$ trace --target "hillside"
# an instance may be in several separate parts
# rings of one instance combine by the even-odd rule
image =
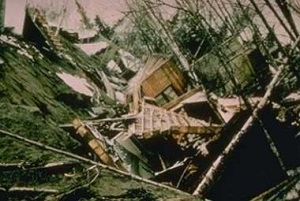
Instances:
[[[300,146],[300,106],[299,29],[300,5],[295,1],[216,0],[212,1],[187,0],[181,1],[164,0],[154,1],[85,1],[81,0],[45,1],[31,0],[22,4],[0,0],[0,9],[6,11],[5,15],[0,15],[0,161],[0,200],[186,200],[298,200],[300,196],[299,186]]]
[[[1,157],[0,161],[1,177],[1,200],[73,200],[78,199],[95,200],[105,200],[109,199],[120,200],[160,200],[171,199],[175,197],[190,199],[188,194],[171,189],[158,187],[148,182],[144,182],[116,171],[96,167],[91,164],[48,150],[42,147],[37,147],[30,143],[7,136],[6,133],[12,133],[63,151],[91,159],[88,149],[76,140],[67,132],[60,128],[60,125],[71,122],[75,117],[87,118],[93,104],[91,96],[80,92],[80,88],[75,86],[76,91],[59,77],[58,73],[63,73],[83,79],[88,80],[89,84],[94,83],[85,73],[90,66],[100,65],[100,62],[88,56],[75,46],[68,42],[64,41],[64,55],[70,52],[71,56],[66,58],[58,54],[53,50],[44,51],[28,39],[9,33],[2,33],[0,38],[1,54],[1,80],[0,85],[1,113],[0,118],[1,123],[0,130]]]

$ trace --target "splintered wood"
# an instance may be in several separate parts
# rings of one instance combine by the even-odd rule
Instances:
[[[263,98],[260,101],[257,106],[254,110],[252,114],[247,120],[242,127],[236,134],[234,137],[224,150],[213,163],[209,169],[206,173],[194,192],[193,191],[193,195],[205,194],[215,181],[218,176],[218,174],[223,166],[224,162],[229,155],[229,154],[233,152],[235,148],[239,143],[243,137],[247,134],[248,129],[253,125],[253,123],[257,118],[258,112],[264,108],[268,102],[272,92],[275,87],[278,83],[278,81],[284,69],[284,66],[280,66],[276,74],[271,81],[268,86]]]
[[[143,105],[140,113],[136,115],[136,118],[132,126],[135,128],[133,134],[138,136],[145,137],[145,136],[150,137],[154,135],[154,133],[166,133],[167,130],[170,133],[180,133],[209,134],[213,135],[219,133],[221,129],[221,125],[211,124],[204,121],[183,115],[173,112],[168,111],[159,107],[145,103]]]
[[[88,129],[79,119],[75,119],[73,122],[73,125],[77,132],[76,133],[82,137],[90,148],[97,156],[101,161],[103,163],[112,167],[115,167],[120,169],[124,171],[126,171],[126,169],[121,165],[123,164],[117,164],[112,158],[105,148],[105,144],[98,139],[97,138],[95,133],[93,133],[92,129]]]

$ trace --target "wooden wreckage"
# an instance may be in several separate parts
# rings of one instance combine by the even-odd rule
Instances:
[[[240,98],[219,98],[211,94],[207,94],[201,86],[191,87],[180,69],[174,65],[170,58],[160,55],[152,55],[133,77],[131,75],[125,88],[126,100],[125,104],[129,107],[128,113],[115,118],[100,118],[94,117],[88,120],[76,118],[72,124],[74,130],[73,135],[89,148],[98,161],[108,166],[124,172],[171,186],[198,196],[218,199],[218,194],[224,191],[220,186],[224,166],[228,157],[234,153],[239,144],[248,144],[243,139],[255,124],[262,124],[260,118],[261,113],[269,103],[272,91],[277,85],[284,67],[279,67],[266,89],[264,96],[248,98],[248,105]],[[262,182],[261,187],[257,189],[250,185],[253,189],[246,193],[230,190],[238,196],[249,199],[263,190],[275,185],[280,181],[287,178],[281,159],[276,148],[271,147],[263,141],[258,143],[262,150],[269,149],[275,155],[263,154],[259,160],[264,176],[260,178],[255,178],[249,182],[257,183]],[[254,68],[255,63],[250,55],[257,50],[248,50],[242,58],[248,64],[244,66],[249,74],[241,76],[242,82],[247,83],[247,76],[263,72],[268,75],[264,61],[261,67]],[[241,177],[226,189],[233,188],[240,184],[244,176],[241,171],[252,171],[245,168],[238,172],[235,177]],[[112,94],[114,93],[109,83],[111,79],[108,75],[106,79],[106,90]],[[244,62],[239,61],[239,57],[233,56],[232,62],[236,62],[235,66]],[[263,157],[269,157],[272,162],[270,164],[263,162]],[[225,83],[227,90],[232,90],[233,86]],[[231,173],[237,166],[224,170]],[[258,131],[262,135],[268,135],[268,131]],[[245,155],[253,152],[252,148],[248,148]],[[240,69],[234,76],[239,76],[243,73]],[[253,160],[243,162],[249,165]],[[69,127],[72,125],[62,125],[62,127]],[[275,169],[268,173],[269,168]],[[240,45],[237,50],[230,51],[240,51]],[[254,71],[258,68],[259,72]],[[267,109],[266,113],[271,112]],[[229,179],[225,176],[224,180]]]
[[[208,193],[216,179],[215,177],[219,177],[223,162],[247,133],[258,117],[259,113],[267,104],[274,86],[276,86],[282,67],[273,78],[264,96],[249,98],[253,110],[250,114],[243,101],[238,98],[208,98],[201,88],[188,89],[182,74],[168,59],[160,56],[153,56],[146,63],[143,72],[135,77],[129,82],[127,91],[128,103],[130,109],[128,113],[116,118],[108,118],[88,120],[74,119],[73,126],[77,133],[101,162],[105,164],[136,175],[173,186],[182,190],[187,191],[195,195]],[[264,178],[268,178],[273,174],[285,175],[281,169],[277,167],[276,171]],[[165,72],[173,77],[165,76]],[[270,168],[267,164],[263,169]]]
[[[206,197],[213,199],[221,198],[224,191],[237,194],[234,198],[252,198],[284,180],[289,181],[287,169],[291,169],[300,164],[285,165],[289,160],[280,155],[284,150],[279,141],[287,141],[281,136],[270,137],[270,132],[276,132],[276,128],[281,128],[272,111],[271,98],[273,92],[280,82],[285,69],[288,65],[287,61],[278,67],[274,75],[266,73],[270,80],[262,96],[247,98],[247,102],[238,97],[228,98],[221,98],[206,92],[202,86],[191,86],[186,76],[172,61],[169,57],[158,55],[152,55],[138,71],[130,71],[132,75],[123,79],[107,75],[103,72],[95,72],[99,77],[91,76],[90,72],[85,69],[85,73],[94,81],[100,78],[106,91],[108,100],[115,97],[115,85],[112,80],[122,80],[123,88],[119,89],[127,99],[121,104],[129,109],[121,115],[94,115],[88,119],[77,118],[70,124],[61,125],[61,127],[71,132],[74,137],[84,144],[89,150],[92,160],[79,157],[66,153],[62,153],[85,162],[112,170],[139,180],[163,187],[170,186],[197,196]],[[70,56],[70,52],[65,52],[64,45],[37,9],[28,8],[26,14],[26,24],[24,31],[24,37],[39,45],[41,49],[49,48],[58,55],[64,58],[74,65],[79,65]],[[246,61],[245,70],[250,75],[256,74],[257,67],[251,59],[252,50],[248,50],[241,56],[233,55],[230,59],[237,65]],[[247,77],[240,76],[243,70],[235,71],[234,77],[244,83],[248,82]],[[244,178],[248,183],[240,193],[235,189]],[[233,39],[236,49],[232,50],[233,54],[241,49],[240,45]],[[224,82],[225,90],[232,90],[232,85]],[[208,55],[199,62],[210,66],[205,60]],[[263,71],[268,71],[267,66],[260,66]],[[195,72],[208,70],[205,68],[199,69]],[[255,175],[256,171],[260,171],[260,176]],[[35,146],[46,147],[39,143]],[[18,138],[9,133],[0,132]],[[16,168],[13,163],[9,168]],[[219,69],[221,64],[214,65]],[[60,151],[47,147],[55,152]],[[240,162],[235,165],[234,159]],[[259,187],[254,187],[259,182]],[[224,183],[228,185],[224,189]],[[223,80],[230,79],[222,77]],[[237,61],[241,57],[242,61]]]
[[[3,73],[1,79],[1,100],[4,100],[0,107],[5,108],[6,103],[9,107],[21,109],[23,114],[31,116],[28,118],[20,119],[14,123],[5,125],[3,120],[0,131],[1,142],[8,146],[0,151],[8,155],[3,156],[0,165],[0,172],[3,183],[0,188],[0,200],[7,200],[11,199],[20,200],[37,199],[63,200],[67,199],[74,200],[73,195],[99,182],[100,188],[94,196],[102,196],[96,199],[119,199],[144,197],[146,199],[154,195],[162,199],[172,199],[177,198],[193,200],[192,196],[182,191],[126,172],[124,164],[115,159],[118,157],[107,153],[104,145],[108,142],[98,130],[98,135],[90,135],[90,130],[95,128],[92,126],[88,129],[78,121],[74,124],[85,142],[99,155],[99,159],[82,156],[66,151],[65,147],[56,148],[40,142],[39,135],[43,137],[39,130],[40,126],[48,129],[51,125],[46,119],[54,117],[53,124],[59,116],[63,118],[69,111],[73,115],[78,107],[85,108],[80,101],[73,105],[73,103],[83,98],[89,103],[94,97],[80,93],[69,86],[58,77],[57,73],[61,71],[79,75],[89,80],[90,83],[97,82],[98,86],[107,87],[102,81],[106,75],[102,72],[94,72],[92,66],[99,65],[74,45],[68,42],[53,30],[41,12],[34,8],[27,7],[22,38],[10,32],[4,33],[0,32],[0,45],[5,51],[0,54],[0,64]],[[52,162],[40,164],[33,164],[25,160],[30,157],[28,153],[43,156],[44,152],[51,155],[43,162],[50,161]],[[14,145],[19,143],[18,152],[23,148],[25,157],[20,156],[20,153],[14,154],[10,153],[11,144],[5,142],[6,138],[12,138]],[[29,131],[24,128],[23,133],[8,132],[13,126],[23,129],[20,124],[28,120],[25,127],[32,129],[31,120],[37,129]],[[93,84],[90,89],[94,90],[96,96],[100,93],[111,102],[111,98]],[[37,133],[35,141],[27,138],[25,133],[31,133]],[[0,119],[10,121],[11,116],[2,113]],[[11,155],[16,162],[7,162],[5,156]],[[64,133],[57,123],[55,130]],[[53,182],[50,177],[61,178]],[[53,130],[49,129],[49,135],[54,135]],[[62,116],[59,115],[59,110],[65,111]],[[80,183],[73,177],[80,177]],[[17,183],[23,179],[22,174],[26,177],[24,181]],[[81,200],[86,195],[79,194]],[[64,137],[60,136],[58,141],[62,141]],[[76,182],[75,187],[73,182],[69,187],[70,181]],[[81,181],[88,182],[82,186]],[[98,177],[101,171],[101,182]],[[40,124],[34,121],[40,119]],[[51,86],[51,82],[56,86]],[[95,129],[92,133],[97,133]],[[52,157],[56,155],[60,158]],[[14,78],[9,80],[10,76]]]

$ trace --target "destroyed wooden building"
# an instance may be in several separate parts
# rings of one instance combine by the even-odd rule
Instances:
[[[140,83],[134,88],[131,100],[133,105],[129,113],[120,118],[102,119],[84,122],[87,127],[93,126],[113,144],[117,145],[117,152],[111,152],[112,148],[106,148],[108,154],[119,156],[117,160],[121,160],[128,171],[135,174],[174,186],[185,191],[192,192],[203,177],[217,156],[221,154],[231,139],[251,114],[241,99],[237,98],[221,98],[214,101],[207,98],[205,93],[199,88],[187,90],[177,94],[171,99],[165,100],[164,104],[160,107],[158,96],[167,88],[182,82],[183,76],[176,76],[180,79],[172,81],[165,77],[166,82],[161,82],[160,72],[165,72],[165,65],[156,65],[160,60],[149,58],[153,65],[149,67],[151,62],[146,62],[143,74],[133,78],[134,83]],[[219,199],[224,196],[224,181],[226,185],[226,193],[234,195],[231,199],[249,199],[266,189],[276,184],[287,177],[278,160],[273,154],[264,133],[257,125],[248,132],[254,133],[243,141],[238,149],[234,152],[232,160],[240,160],[239,164],[229,163],[226,167],[222,177],[207,193],[208,198]],[[277,130],[267,129],[274,134],[280,132],[283,126],[274,119],[270,119],[266,126],[277,125]],[[261,101],[261,97],[255,97],[250,100],[252,107]],[[248,184],[235,190],[236,185],[240,185],[243,180],[248,180]],[[111,134],[100,132],[106,125],[110,128]],[[274,116],[270,110],[264,110],[264,115]],[[257,178],[255,168],[261,172],[261,176]],[[288,142],[282,138],[281,143]],[[147,82],[150,77],[153,82]],[[150,70],[152,66],[156,70]],[[290,162],[287,158],[285,163]],[[251,145],[255,143],[255,148]],[[296,148],[294,146],[290,151]],[[129,88],[133,87],[129,84]]]
[[[59,35],[54,35],[46,20],[38,10],[29,8],[26,12],[23,38],[12,33],[1,33],[0,38],[1,51],[0,56],[1,75],[0,86],[1,112],[0,116],[1,122],[0,130],[1,136],[1,147],[0,176],[1,180],[0,195],[0,200],[19,200],[42,199],[59,200],[68,199],[73,200],[85,198],[90,199],[109,199],[116,197],[127,199],[173,199],[177,198],[188,199],[195,199],[190,195],[167,186],[161,191],[164,186],[148,180],[120,171],[120,165],[113,169],[94,161],[102,161],[89,156],[89,151],[83,146],[75,141],[58,125],[69,122],[76,116],[86,118],[94,100],[106,104],[112,100],[108,98],[100,101],[93,94],[101,93],[106,95],[104,83],[96,75],[91,73],[93,67],[101,64],[96,60],[92,59],[75,46]],[[66,80],[61,78],[61,74],[74,78],[78,86],[83,79],[89,83],[88,87],[90,91],[86,93]],[[110,165],[115,163],[112,157]],[[101,169],[101,179],[98,178]]]
[[[176,65],[170,61],[170,59],[158,56],[157,57],[153,56],[147,61],[143,70],[143,75],[140,81],[141,83],[141,91],[144,95],[155,99],[156,103],[161,106],[165,105],[165,104],[170,102],[183,94],[187,91],[187,82],[183,74]]]
[[[255,47],[250,44],[241,44],[241,43],[238,37],[234,36],[235,37],[230,38],[217,47],[206,54],[198,60],[195,69],[196,74],[200,77],[203,77],[206,81],[208,85],[207,88],[220,89],[221,92],[225,94],[229,94],[238,88],[241,90],[246,88],[250,85],[256,83],[253,81],[257,80],[257,84],[264,86],[266,83],[268,71],[269,71],[267,62],[260,49]]]
[[[52,118],[48,126],[55,127],[55,138],[64,129],[81,144],[76,150],[73,143],[67,147],[79,155],[66,154],[92,166],[78,173],[76,168],[68,170],[66,174],[58,176],[64,180],[75,177],[87,178],[88,186],[95,181],[91,176],[96,175],[96,185],[92,192],[100,192],[101,200],[125,196],[121,189],[131,190],[128,185],[141,185],[149,192],[159,191],[157,199],[196,199],[192,194],[214,200],[247,200],[254,198],[275,196],[272,192],[284,185],[294,185],[298,178],[298,173],[289,178],[289,171],[299,167],[299,140],[298,117],[297,100],[290,103],[286,101],[269,103],[270,93],[274,87],[273,80],[268,87],[265,96],[243,99],[239,97],[218,97],[206,91],[205,86],[193,86],[187,77],[169,56],[153,55],[146,60],[145,64],[133,69],[128,68],[128,75],[103,65],[94,57],[89,57],[51,28],[39,10],[27,7],[23,36],[30,44],[14,42],[14,36],[2,36],[0,45],[8,51],[2,55],[4,61],[0,64],[6,72],[11,64],[15,72],[19,72],[12,59],[19,53],[26,64],[23,68],[29,71],[31,81],[35,83],[32,88],[28,88],[28,80],[20,73],[16,73],[22,82],[12,78],[14,84],[10,93],[5,83],[0,85],[0,92],[5,95],[2,101],[10,101],[20,106],[19,111],[33,110],[28,115],[32,118],[40,113],[44,115],[44,121],[38,121],[34,128],[45,124],[49,115]],[[265,56],[255,49],[242,45],[234,37],[220,46],[229,51],[222,56],[215,53],[209,53],[199,60],[195,69],[196,74],[201,77],[214,69],[224,93],[228,93],[237,87],[236,82],[242,89],[256,82],[257,75],[261,74],[271,80],[279,78],[268,73],[268,65],[265,61]],[[49,83],[60,83],[58,72],[67,72],[80,75],[88,81],[91,93],[74,93],[71,86],[52,90]],[[38,85],[37,77],[42,77],[47,81],[42,85]],[[48,147],[30,141],[34,145],[43,148]],[[262,80],[258,80],[262,88],[266,85]],[[0,131],[4,135],[17,137],[6,132]],[[38,90],[36,86],[41,86],[47,90]],[[32,89],[36,90],[35,95],[30,96]],[[3,168],[18,167],[14,164]],[[271,188],[271,190],[257,197],[261,193]],[[116,97],[118,92],[124,99]],[[159,188],[167,194],[165,198]],[[123,53],[112,56],[120,57]],[[284,117],[279,117],[283,110]],[[273,189],[279,182],[283,183]],[[44,192],[60,192],[49,190]],[[107,64],[113,58],[108,58]],[[55,143],[60,144],[56,138]]]

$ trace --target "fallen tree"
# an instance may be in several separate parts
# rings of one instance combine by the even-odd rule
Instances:
[[[56,189],[44,188],[26,187],[12,187],[7,190],[9,191],[7,192],[16,194],[19,193],[45,193],[56,194],[60,192]]]
[[[193,195],[204,195],[207,191],[212,185],[215,181],[219,174],[223,166],[224,162],[227,158],[234,150],[237,146],[241,140],[246,134],[248,130],[253,124],[257,118],[258,113],[266,106],[269,100],[273,90],[277,85],[283,72],[285,66],[281,65],[278,69],[277,73],[275,75],[269,84],[265,93],[263,97],[253,111],[252,115],[249,117],[240,130],[233,138],[231,141],[224,150],[217,158],[206,173],[194,192],[193,191]]]
[[[158,187],[170,190],[185,195],[183,194],[189,195],[189,194],[174,188],[146,179],[140,177],[123,171],[117,169],[100,163],[69,152],[58,149],[44,144],[39,142],[35,141],[29,139],[13,133],[0,129],[0,135],[10,137],[19,141],[26,144],[33,145],[41,149],[46,150],[62,155],[72,158],[85,163],[88,164],[94,165],[102,169],[106,169],[126,177],[133,179],[137,181],[146,183]]]

